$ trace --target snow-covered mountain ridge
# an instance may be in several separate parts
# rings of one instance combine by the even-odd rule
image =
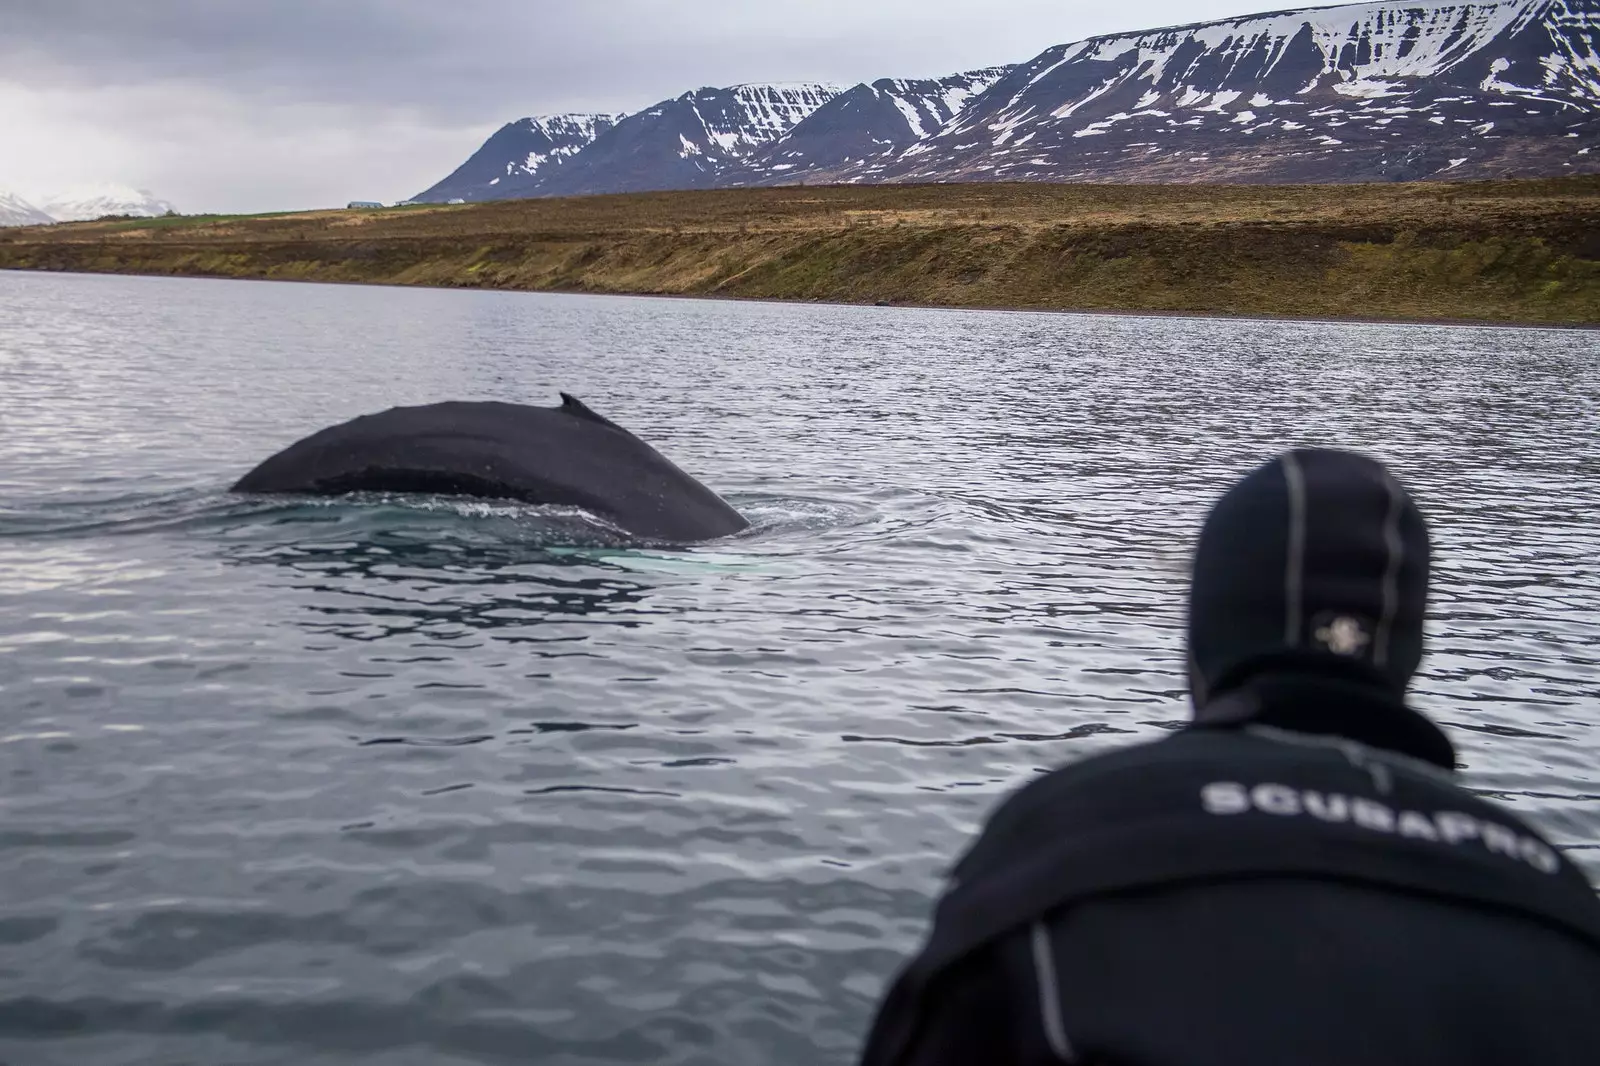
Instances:
[[[576,115],[527,117],[504,126],[453,174],[415,198],[438,203],[453,198],[476,200],[665,188],[694,188],[714,184],[737,160],[782,135],[841,91],[832,85],[806,84],[754,84],[694,90],[631,115]]]
[[[1313,182],[1523,176],[1600,172],[1600,0],[1439,0],[1409,3],[1364,3],[1286,11],[1092,38],[1050,48],[1028,62],[939,79],[879,81],[842,90],[809,85],[781,108],[761,101],[778,86],[698,90],[626,118],[545,176],[522,187],[480,192],[485,198],[808,182],[928,182],[996,180]]]
[[[158,216],[174,210],[172,204],[145,191],[119,185],[80,186],[49,198],[37,206],[15,194],[0,191],[0,226],[40,225],[61,222],[93,220],[107,215]]]
[[[742,85],[694,90],[625,118],[533,188],[535,195],[569,195],[679,188],[701,188],[719,185],[751,152],[777,139],[840,93],[841,89],[828,84],[798,84]]]
[[[175,209],[171,203],[156,197],[148,191],[115,184],[106,184],[73,188],[48,199],[41,205],[41,209],[56,221],[63,222],[92,220],[108,215],[128,215],[142,217],[157,217]]]
[[[1371,3],[1265,15],[1091,39],[1054,48],[1011,72],[940,134],[910,149],[895,164],[854,176],[859,180],[1266,180],[1323,181],[1564,172],[1592,168],[1600,121],[1600,0],[1511,0],[1507,2],[1416,4]]]
[[[724,179],[726,185],[791,184],[798,180],[831,181],[860,161],[893,156],[943,129],[969,102],[1007,74],[1010,68],[997,66],[936,79],[882,79],[870,84],[862,83],[835,96],[779,138],[761,147]]]
[[[427,201],[444,201],[454,198],[477,200],[526,195],[542,176],[581,151],[626,116],[610,114],[566,114],[549,116],[526,117],[506,124],[486,141],[470,158],[444,179],[415,198]]]

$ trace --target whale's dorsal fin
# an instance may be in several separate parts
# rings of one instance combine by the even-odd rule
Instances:
[[[589,420],[613,428],[621,428],[614,423],[590,409],[577,398],[569,393],[560,392],[562,402],[561,411],[572,416]]]

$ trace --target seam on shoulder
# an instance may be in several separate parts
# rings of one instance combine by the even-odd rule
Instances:
[[[1356,768],[1367,770],[1374,764],[1380,764],[1438,783],[1460,787],[1460,780],[1453,773],[1425,760],[1397,752],[1383,750],[1349,739],[1316,734],[1310,734],[1259,724],[1251,724],[1244,727],[1244,733],[1266,741],[1309,749],[1318,749],[1340,753]]]
[[[1392,477],[1385,477],[1384,481],[1388,502],[1384,524],[1384,534],[1386,553],[1386,566],[1381,582],[1382,611],[1374,640],[1373,664],[1381,669],[1387,667],[1394,624],[1399,607],[1399,578],[1404,558],[1404,543],[1399,529],[1404,500],[1400,486]]]
[[[1030,937],[1040,1003],[1041,1022],[1047,1044],[1060,1062],[1070,1065],[1076,1061],[1066,1034],[1061,1009],[1058,980],[1047,929],[1042,921],[1036,921],[1031,928]]]
[[[1287,489],[1289,505],[1286,562],[1284,581],[1285,609],[1285,643],[1291,648],[1300,646],[1304,609],[1304,563],[1308,521],[1305,476],[1295,452],[1284,453],[1281,459]]]

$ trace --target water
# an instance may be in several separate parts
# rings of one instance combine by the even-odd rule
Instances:
[[[940,872],[1000,794],[1043,767],[1166,730],[1185,717],[1180,647],[1185,557],[1205,507],[1230,478],[1292,443],[1356,446],[1389,460],[1432,515],[1440,569],[1418,703],[1445,722],[1467,758],[1469,782],[1533,818],[1600,875],[1600,526],[1600,369],[1594,333],[841,308],[0,273],[0,1062],[47,1064],[848,1063],[882,985],[920,935]],[[387,406],[452,398],[552,403],[563,388],[633,429],[754,517],[749,534],[687,550],[631,547],[580,521],[518,506],[444,501],[270,502],[229,498],[224,487],[262,457],[318,427]]]

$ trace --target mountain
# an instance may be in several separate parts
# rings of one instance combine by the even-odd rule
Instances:
[[[701,88],[632,115],[574,115],[523,119],[503,127],[449,177],[414,198],[437,203],[452,198],[475,200],[698,187],[714,184],[748,152],[779,137],[838,93],[838,88],[821,84],[773,85]]]
[[[743,158],[784,134],[840,93],[838,87],[822,84],[770,84],[697,89],[626,118],[532,188],[536,195],[570,195],[711,187],[722,183],[724,176],[737,170]]]
[[[1318,182],[1568,173],[1600,170],[1600,0],[1505,0],[1484,3],[1366,4],[1279,13],[1106,37],[1056,47],[1018,67],[968,106],[953,125],[870,173],[872,180],[1225,181]]]
[[[52,223],[54,219],[17,195],[0,191],[0,227],[37,225]]]
[[[1011,68],[995,67],[934,79],[884,79],[868,84],[862,83],[837,95],[776,140],[762,146],[741,165],[741,173],[729,176],[726,185],[787,184],[800,180],[830,181],[856,164],[893,156],[938,132],[974,98],[1005,76]]]
[[[1124,182],[1341,182],[1526,176],[1600,172],[1600,0],[1416,0],[1294,10],[1107,36],[1056,46],[1021,64],[920,81],[883,80],[842,91],[825,86],[749,86],[697,90],[618,121],[556,166],[475,188],[486,198],[823,182],[1075,181]],[[507,152],[496,150],[482,173],[500,176]]]
[[[118,185],[83,186],[52,198],[43,204],[42,209],[57,221],[64,222],[91,220],[108,215],[130,215],[144,217],[155,217],[174,210],[172,203],[157,198],[147,191]]]
[[[504,125],[452,174],[413,199],[437,203],[458,197],[469,201],[513,196],[531,187],[542,174],[565,161],[617,124],[624,116],[609,114],[566,114],[550,116],[526,117]]]

